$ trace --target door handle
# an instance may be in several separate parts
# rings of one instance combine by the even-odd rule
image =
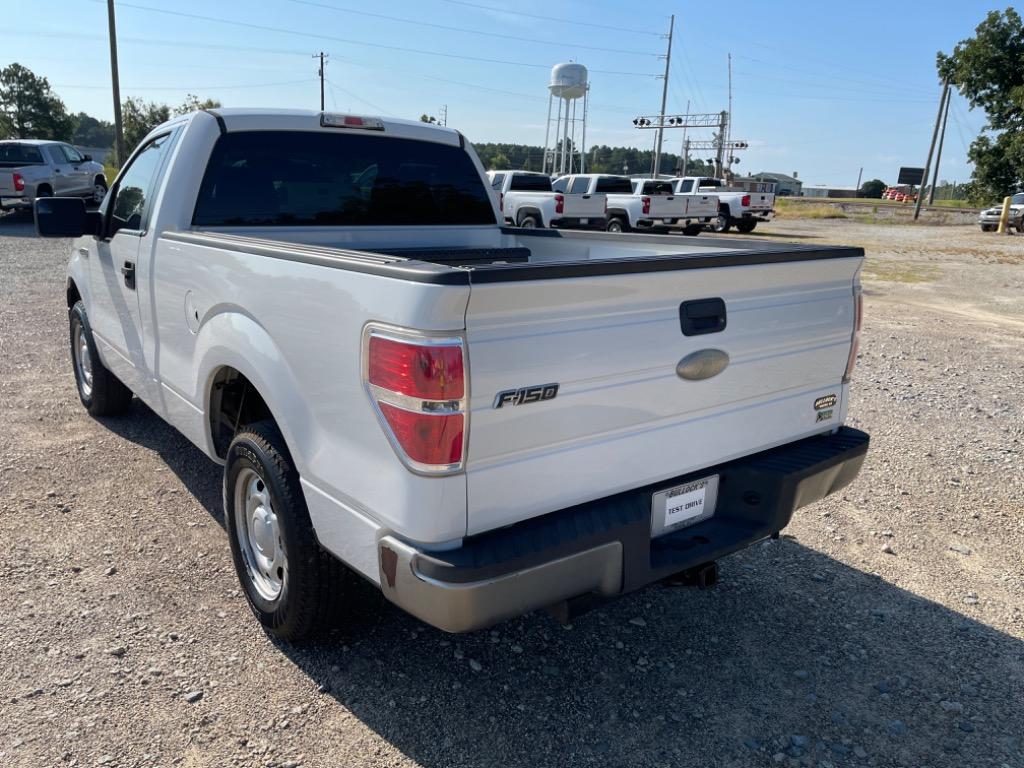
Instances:
[[[125,261],[123,267],[121,268],[121,272],[124,278],[124,285],[131,290],[135,290],[136,286],[135,277],[135,267],[134,262],[129,261]]]
[[[724,300],[716,297],[682,302],[679,309],[681,329],[685,336],[693,336],[721,332],[726,328],[727,320],[726,306]]]

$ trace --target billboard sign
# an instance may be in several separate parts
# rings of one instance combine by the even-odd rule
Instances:
[[[924,177],[925,169],[913,167],[901,167],[899,171],[898,180],[898,184],[907,184],[921,186],[924,182]]]

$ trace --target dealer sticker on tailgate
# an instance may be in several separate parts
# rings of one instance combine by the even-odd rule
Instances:
[[[718,475],[695,480],[652,494],[652,536],[657,536],[708,519],[713,515],[717,498]]]

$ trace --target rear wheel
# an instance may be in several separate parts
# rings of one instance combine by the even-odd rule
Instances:
[[[121,415],[130,407],[133,395],[131,391],[105,367],[99,357],[83,303],[78,300],[69,312],[70,339],[71,353],[79,399],[92,417]]]
[[[996,226],[989,224],[982,224],[980,229],[984,232],[992,232],[996,230]]]
[[[278,427],[273,421],[265,420],[246,426],[233,440],[227,452],[224,480],[225,519],[235,568],[251,609],[265,629],[274,636],[285,641],[302,640],[332,626],[342,597],[344,566],[318,545],[299,482],[299,477]]]
[[[541,225],[536,216],[532,214],[526,214],[520,218],[518,226],[524,228],[540,228]]]
[[[757,222],[755,219],[748,219],[741,219],[736,225],[737,230],[741,233],[747,234],[751,232],[756,228]]]
[[[711,221],[710,228],[717,233],[725,233],[729,231],[730,227],[730,218],[728,213],[723,211]]]
[[[606,225],[606,231],[616,233],[629,232],[629,225],[621,216],[614,216],[609,218]]]

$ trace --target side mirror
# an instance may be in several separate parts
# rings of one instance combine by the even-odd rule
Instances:
[[[87,212],[85,199],[74,197],[44,197],[34,200],[34,219],[37,234],[42,237],[77,237],[90,234],[95,235],[99,232],[101,217],[98,212]]]
[[[93,160],[92,156],[88,154],[84,154],[86,155],[83,155],[83,160],[88,162]]]

